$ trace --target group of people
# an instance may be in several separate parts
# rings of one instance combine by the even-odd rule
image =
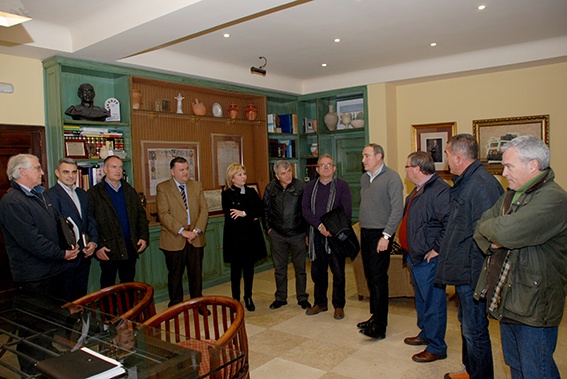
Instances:
[[[435,172],[435,160],[428,152],[412,152],[407,158],[405,168],[407,180],[415,186],[404,201],[401,175],[384,164],[385,150],[378,144],[367,144],[361,153],[364,170],[360,182],[360,250],[370,294],[370,318],[357,324],[362,334],[376,340],[385,339],[388,322],[388,272],[391,250],[396,233],[414,281],[418,334],[404,339],[405,344],[426,347],[411,358],[417,362],[431,362],[448,357],[445,336],[447,321],[446,285],[454,285],[459,304],[458,319],[461,325],[463,371],[445,374],[445,378],[492,378],[494,374],[487,314],[499,320],[504,361],[510,366],[513,378],[560,377],[553,357],[567,289],[567,193],[555,183],[548,146],[533,136],[519,136],[505,145],[502,162],[509,189],[504,193],[502,186],[478,161],[478,144],[471,134],[458,134],[446,141],[445,159],[454,177],[452,187]],[[22,153],[9,159],[7,170],[12,189],[0,201],[0,221],[14,282],[17,286],[70,301],[86,295],[88,274],[92,255],[101,262],[101,288],[115,283],[117,274],[121,282],[134,281],[136,260],[148,245],[149,235],[147,215],[134,188],[123,179],[122,159],[113,155],[104,160],[104,179],[87,192],[76,187],[77,163],[68,157],[60,159],[56,168],[57,184],[45,191],[41,185],[43,172],[38,158]],[[352,194],[347,182],[337,177],[334,159],[326,154],[317,158],[317,178],[306,184],[292,175],[290,162],[283,160],[273,164],[274,179],[266,186],[262,199],[254,188],[247,186],[246,168],[237,162],[228,166],[221,198],[225,218],[223,258],[231,267],[231,297],[241,301],[241,279],[244,283],[243,300],[247,311],[255,311],[252,294],[255,263],[267,256],[262,224],[270,242],[275,274],[276,289],[270,310],[287,305],[287,268],[290,257],[294,267],[297,304],[310,316],[328,311],[329,268],[332,274],[332,295],[333,317],[338,320],[345,318],[345,255],[332,241],[335,237],[321,220],[327,213],[340,209],[349,220],[352,215]],[[161,228],[159,247],[163,251],[168,272],[169,307],[183,301],[183,275],[187,269],[190,298],[202,296],[202,270],[208,210],[201,183],[190,179],[189,163],[178,156],[170,162],[171,178],[157,185],[157,207]],[[76,245],[61,247],[57,232],[59,216],[67,217],[79,232]],[[306,259],[311,259],[311,276],[314,283],[314,305],[308,301]]]

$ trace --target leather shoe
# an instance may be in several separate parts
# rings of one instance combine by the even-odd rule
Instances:
[[[268,307],[273,310],[273,309],[277,309],[285,305],[287,305],[287,301],[282,301],[276,300]]]
[[[412,360],[416,362],[425,363],[447,358],[447,355],[440,355],[434,354],[426,350],[423,351],[412,356]]]
[[[343,308],[336,308],[334,312],[334,317],[336,320],[340,320],[344,318],[345,317],[344,310]]]
[[[303,300],[298,302],[298,305],[300,305],[302,309],[307,309],[311,308],[311,304],[306,300]]]
[[[246,298],[244,299],[245,303],[245,306],[247,310],[251,312],[254,311],[255,311],[255,306],[252,300],[252,298]]]
[[[369,327],[364,329],[359,330],[359,332],[367,336],[378,340],[385,339],[385,336],[386,338],[385,332],[379,331],[377,327],[373,324]]]
[[[360,329],[365,329],[370,327],[374,322],[375,321],[371,318],[366,321],[360,322],[357,325],[357,327]]]
[[[427,345],[429,344],[429,341],[419,338],[419,336],[414,336],[416,337],[408,337],[404,339],[404,343],[410,345],[414,346]]]
[[[315,315],[319,313],[324,312],[328,310],[328,307],[324,307],[317,305],[313,306],[313,307],[306,310],[306,315]]]

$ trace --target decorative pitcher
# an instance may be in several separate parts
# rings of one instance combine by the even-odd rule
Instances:
[[[228,114],[229,118],[234,119],[235,119],[238,117],[239,111],[237,105],[233,102],[232,102],[229,107],[228,110]]]
[[[256,120],[257,116],[258,113],[257,108],[251,101],[245,109],[245,113],[246,117],[248,120],[252,121]]]
[[[192,108],[194,115],[200,116],[204,116],[206,113],[206,108],[204,104],[199,102],[198,98],[195,98],[191,105],[192,105]]]

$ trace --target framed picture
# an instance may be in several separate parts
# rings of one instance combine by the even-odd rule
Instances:
[[[169,165],[171,160],[176,157],[182,157],[187,159],[189,166],[190,180],[199,180],[199,142],[177,142],[155,141],[141,141],[142,149],[143,181],[144,181],[145,193],[148,202],[155,202],[157,192],[156,189],[157,184],[171,178],[170,167]]]
[[[65,140],[65,153],[66,157],[73,158],[77,158],[79,159],[84,158],[88,158],[88,155],[85,144],[85,141],[81,140]]]
[[[424,151],[430,153],[435,163],[437,173],[442,177],[447,179],[452,178],[446,161],[444,152],[449,138],[456,134],[456,122],[443,122],[445,123],[422,124],[412,125],[412,147],[413,151]]]
[[[479,158],[487,170],[493,174],[501,175],[503,170],[502,161],[502,153],[501,148],[510,140],[521,135],[532,135],[543,140],[549,146],[549,115],[537,115],[532,116],[479,120],[473,120],[473,133],[479,145]]]
[[[207,204],[210,216],[214,215],[218,215],[223,213],[222,206],[222,201],[221,197],[222,189],[215,189],[211,190],[205,190],[203,191]]]
[[[213,158],[213,166],[214,182],[219,188],[225,185],[226,170],[230,164],[235,163],[243,164],[242,135],[211,134]]]
[[[353,124],[345,125],[343,124],[341,115],[348,113],[351,115],[351,120],[355,120],[357,116],[361,113],[364,115],[364,101],[363,97],[358,99],[347,100],[341,101],[337,101],[336,107],[338,118],[339,116],[338,122],[336,130],[355,128],[351,125]]]

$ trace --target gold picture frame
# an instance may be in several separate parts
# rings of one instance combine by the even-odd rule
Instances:
[[[446,148],[447,142],[452,136],[456,134],[456,122],[440,122],[442,123],[419,124],[412,125],[412,151],[425,151],[430,153],[434,160],[437,174],[445,179],[450,179],[451,176],[444,152]]]
[[[533,116],[512,117],[480,120],[473,120],[473,133],[479,145],[479,158],[483,164],[484,168],[491,173],[497,175],[501,175],[503,170],[501,159],[502,155],[501,150],[502,146],[508,141],[517,136],[524,135],[532,135],[543,140],[549,147],[549,115],[537,115]]]

